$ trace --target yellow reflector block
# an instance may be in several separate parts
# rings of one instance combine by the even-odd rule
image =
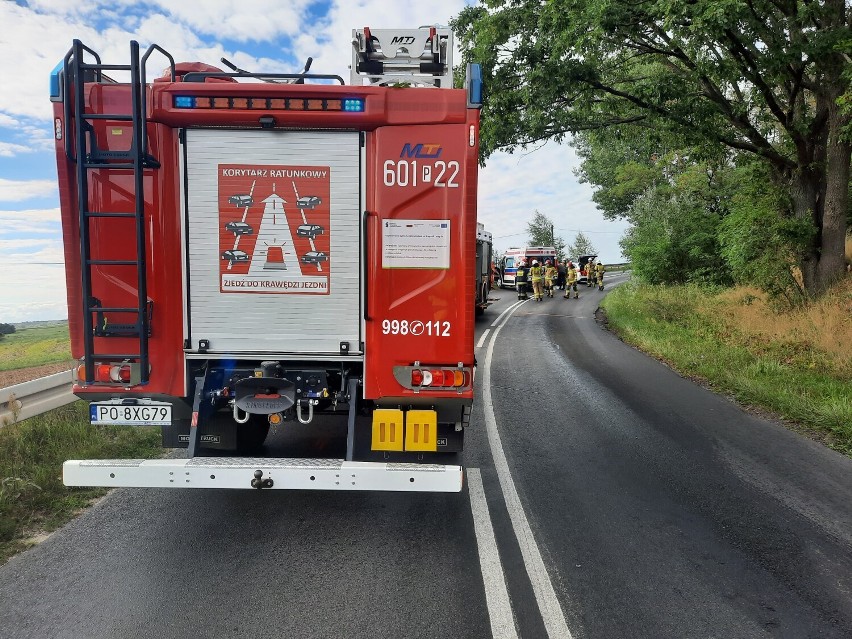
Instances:
[[[378,451],[403,451],[403,411],[398,409],[377,409],[373,412],[371,449]]]
[[[433,410],[410,410],[406,412],[405,429],[405,451],[422,451],[437,452],[437,412]]]

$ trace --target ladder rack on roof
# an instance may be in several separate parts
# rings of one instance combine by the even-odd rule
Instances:
[[[446,88],[453,88],[452,52],[453,48],[453,32],[449,27],[426,26],[415,29],[372,29],[368,27],[353,30],[350,84],[361,86],[383,86],[397,84]]]

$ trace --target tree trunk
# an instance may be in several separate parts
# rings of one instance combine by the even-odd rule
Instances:
[[[804,289],[807,293],[812,295],[816,293],[816,282],[821,253],[820,248],[822,242],[820,201],[819,194],[820,172],[810,168],[800,168],[793,172],[790,189],[793,213],[797,219],[808,220],[812,222],[816,231],[813,239],[809,246],[802,252],[799,265],[802,275]]]
[[[845,266],[845,239],[852,145],[841,138],[844,126],[848,124],[850,118],[842,114],[837,104],[837,99],[843,92],[843,84],[838,73],[833,83],[826,80],[821,91],[817,96],[817,112],[825,113],[825,122],[821,134],[813,131],[806,157],[798,156],[799,168],[793,172],[791,190],[794,215],[800,219],[810,219],[814,225],[815,233],[812,243],[802,256],[800,266],[805,290],[809,296],[818,296],[843,275]]]
[[[800,161],[798,176],[809,182],[805,188],[794,188],[794,205],[797,218],[811,214],[817,231],[809,254],[804,256],[802,271],[805,288],[809,295],[818,295],[843,276],[845,264],[845,241],[852,144],[842,139],[843,129],[850,123],[850,116],[842,114],[837,102],[849,85],[843,74],[848,66],[848,57],[839,53],[830,53],[818,65],[822,72],[818,87],[815,92],[815,122],[825,119],[818,131],[812,131],[813,155],[807,164]],[[847,0],[827,0],[826,28],[848,29]],[[810,173],[815,179],[807,179]],[[813,198],[811,203],[805,201]]]
[[[842,117],[834,100],[829,117],[829,136],[826,155],[826,171],[825,198],[822,221],[822,238],[820,259],[816,275],[817,292],[821,292],[841,277],[845,269],[845,242],[847,227],[847,214],[850,172],[850,157],[852,157],[852,144],[841,139],[842,129],[848,122],[849,117]]]

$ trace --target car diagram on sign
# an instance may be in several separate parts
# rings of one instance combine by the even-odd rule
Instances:
[[[312,251],[303,255],[301,259],[303,263],[308,264],[315,264],[320,265],[324,262],[327,261],[328,257],[324,252],[316,251]]]
[[[249,207],[253,204],[253,200],[251,194],[235,194],[228,198],[229,203],[233,204],[237,207]]]
[[[328,294],[330,290],[330,167],[219,164],[219,218],[220,292],[227,293],[298,294]],[[242,216],[234,220],[234,206],[243,207]],[[286,180],[281,177],[299,178]]]
[[[317,224],[309,224],[306,215],[306,210],[314,210],[322,203],[322,199],[318,196],[314,195],[300,197],[297,185],[294,180],[291,185],[296,196],[296,203],[301,212],[302,223],[297,229],[297,235],[309,238],[311,250],[307,253],[303,254],[301,260],[303,264],[315,264],[318,271],[322,271],[322,263],[327,261],[328,257],[326,253],[316,250],[315,242],[315,238],[324,232],[323,227]]]
[[[323,234],[324,230],[322,226],[314,224],[303,224],[298,227],[296,232],[298,236],[308,237],[312,239],[319,235]]]
[[[243,251],[239,250],[230,249],[223,251],[222,256],[222,260],[227,260],[231,262],[249,262],[249,255]]]
[[[322,203],[322,199],[317,196],[304,196],[306,197],[297,198],[297,206],[302,209],[314,209]]]
[[[232,221],[225,224],[225,230],[233,232],[235,235],[252,234],[253,230],[251,226],[245,222],[237,221]]]

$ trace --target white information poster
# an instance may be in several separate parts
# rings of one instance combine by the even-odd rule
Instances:
[[[382,268],[446,269],[450,269],[450,220],[403,220],[383,220],[382,225]]]

